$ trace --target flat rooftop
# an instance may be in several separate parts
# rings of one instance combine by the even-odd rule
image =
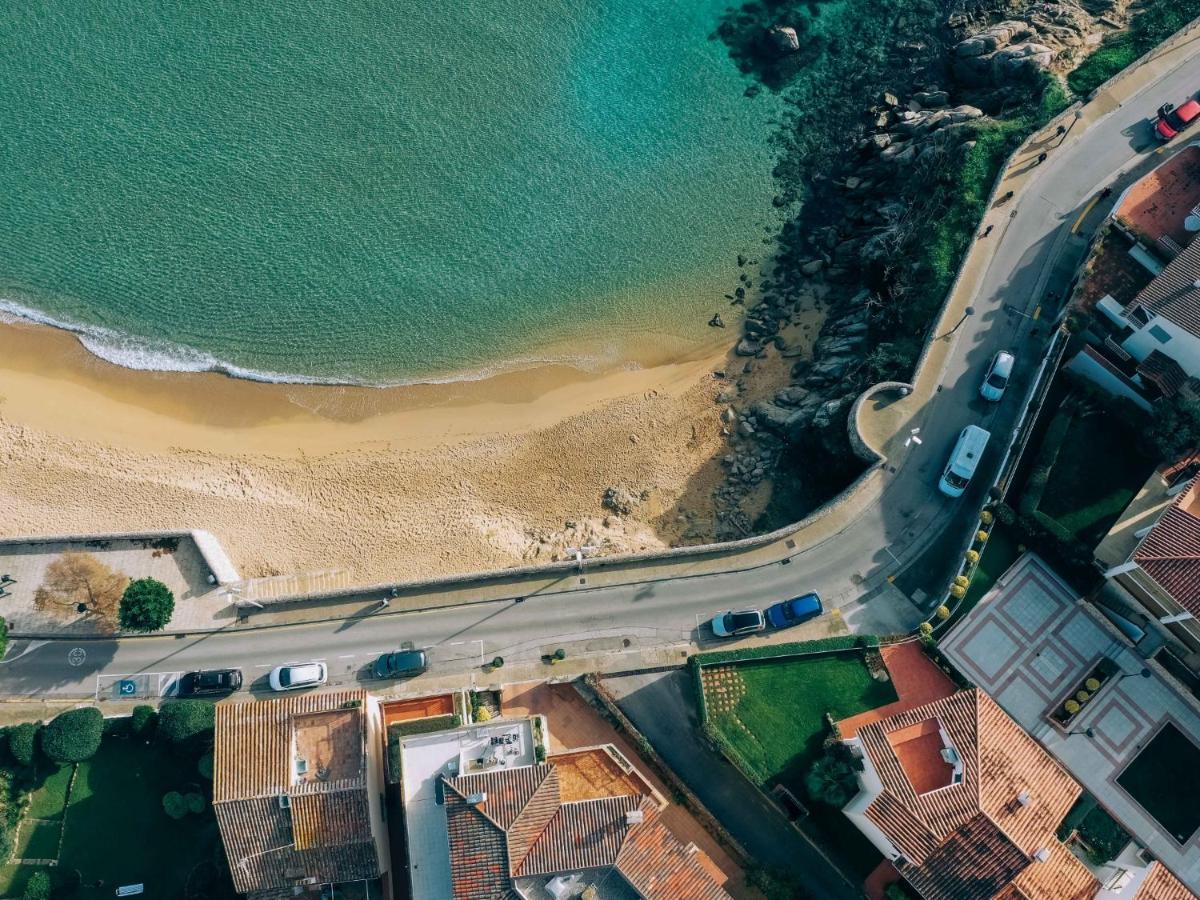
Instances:
[[[1197,233],[1185,228],[1185,221],[1200,204],[1200,147],[1188,146],[1138,181],[1125,192],[1116,211],[1116,217],[1168,260],[1180,249],[1188,245]]]
[[[953,784],[955,767],[944,758],[943,751],[948,747],[942,735],[941,726],[937,718],[931,718],[887,734],[887,739],[913,789],[919,795]]]
[[[401,742],[402,784],[413,900],[441,900],[452,895],[452,887],[446,813],[440,799],[439,781],[441,776],[451,776],[533,765],[535,761],[533,732],[529,719],[496,721],[458,729],[408,737]]]
[[[357,709],[342,709],[297,715],[292,720],[292,785],[336,781],[358,777],[364,762],[363,734]]]
[[[561,798],[563,802],[581,801],[614,796],[625,796],[641,794],[653,796],[657,793],[651,784],[645,781],[632,766],[625,768],[612,753],[602,747],[597,747],[565,752],[548,757],[547,761],[555,765],[559,773]]]

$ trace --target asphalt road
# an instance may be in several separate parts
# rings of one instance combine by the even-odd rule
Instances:
[[[358,680],[374,654],[406,643],[429,648],[438,669],[465,672],[497,654],[512,660],[536,658],[547,647],[568,645],[580,652],[673,645],[704,638],[697,623],[730,606],[761,605],[814,589],[857,631],[891,632],[909,628],[920,618],[920,608],[886,580],[891,574],[912,595],[920,585],[944,583],[947,575],[930,562],[931,548],[957,547],[966,524],[1020,414],[1024,391],[1041,355],[1047,328],[1027,317],[1041,301],[1048,281],[1070,271],[1084,244],[1069,234],[1071,226],[1100,188],[1117,182],[1122,171],[1150,161],[1154,147],[1147,118],[1165,99],[1177,102],[1200,87],[1200,59],[1197,55],[1101,121],[1067,135],[1010,205],[993,211],[995,252],[970,314],[957,327],[941,390],[912,423],[923,438],[892,458],[881,498],[838,534],[785,560],[739,571],[636,584],[588,587],[530,598],[521,603],[501,601],[426,612],[377,615],[340,622],[192,636],[86,641],[17,642],[0,668],[0,693],[6,695],[89,694],[125,673],[169,673],[204,667],[239,666],[259,686],[271,664],[325,658],[336,681]],[[969,496],[956,502],[939,495],[935,481],[959,431],[969,423],[981,424],[995,435]],[[987,404],[977,396],[978,384],[992,355],[1003,347],[1017,352],[1015,383],[1001,404]],[[731,556],[730,569],[743,565]]]

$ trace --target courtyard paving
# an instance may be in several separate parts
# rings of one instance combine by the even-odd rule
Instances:
[[[1148,814],[1118,782],[1118,777],[1167,723],[1172,723],[1195,744],[1200,747],[1200,704],[1154,663],[1143,659],[1090,604],[1085,602],[1036,555],[1026,554],[998,580],[991,593],[939,644],[946,656],[970,679],[990,694],[1015,720],[1046,747],[1075,778],[1132,834],[1194,891],[1200,891],[1200,830],[1180,841]],[[1047,716],[1061,705],[1103,658],[1118,668],[1064,729]],[[1180,772],[1180,778],[1194,779],[1195,772]]]

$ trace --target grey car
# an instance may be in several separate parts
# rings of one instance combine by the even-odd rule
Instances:
[[[412,677],[424,673],[428,668],[428,660],[424,650],[402,650],[383,654],[376,661],[374,668],[375,676],[379,678],[391,678]]]

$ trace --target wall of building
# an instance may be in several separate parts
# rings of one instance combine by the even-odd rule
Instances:
[[[1148,325],[1137,330],[1122,343],[1122,348],[1140,362],[1156,350],[1161,350],[1177,362],[1190,377],[1200,374],[1200,339],[1173,322],[1160,316],[1153,316]],[[1170,338],[1164,343],[1157,339],[1150,331],[1155,328],[1163,330]],[[1137,324],[1130,320],[1131,325]]]
[[[383,723],[382,706],[376,697],[368,695],[365,709],[366,735],[367,784],[371,821],[371,830],[375,840],[380,873],[391,872],[389,833],[383,810],[384,794],[386,784],[384,751],[386,738]]]
[[[1150,615],[1157,619],[1183,612],[1183,608],[1140,569],[1133,569],[1115,576],[1114,580],[1142,605]],[[1185,646],[1192,654],[1200,654],[1200,620],[1190,619],[1181,622],[1173,623],[1166,626],[1169,632]]]

